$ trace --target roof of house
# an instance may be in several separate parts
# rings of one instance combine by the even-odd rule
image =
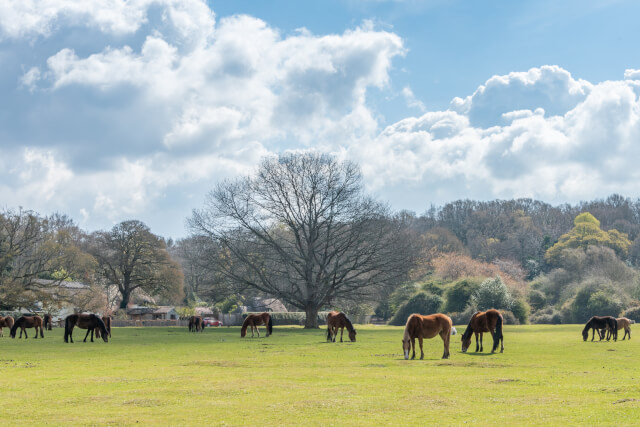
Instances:
[[[130,315],[154,314],[166,314],[175,311],[175,307],[171,306],[148,307],[142,306],[135,306],[127,309],[126,313]]]
[[[64,288],[71,289],[88,289],[89,285],[80,282],[74,281],[63,281],[44,279],[35,279],[34,282],[39,284],[43,286],[47,286]]]

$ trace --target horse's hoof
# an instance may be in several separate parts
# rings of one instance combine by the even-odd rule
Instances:
[[[420,360],[423,360],[424,358],[424,356],[422,356],[421,355]]]

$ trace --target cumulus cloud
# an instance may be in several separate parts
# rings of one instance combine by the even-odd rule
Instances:
[[[49,38],[41,56],[19,55],[20,70],[13,76],[19,99],[1,98],[0,133],[0,198],[10,206],[24,206],[47,212],[60,209],[82,220],[85,227],[104,228],[115,221],[135,217],[155,222],[165,234],[183,234],[182,221],[217,180],[249,173],[262,157],[287,150],[322,150],[360,162],[368,188],[397,207],[421,210],[431,204],[459,198],[534,197],[556,202],[573,201],[616,192],[635,196],[640,175],[634,163],[640,154],[640,73],[626,69],[623,80],[598,83],[576,78],[559,66],[546,66],[491,77],[470,94],[454,98],[446,111],[429,111],[408,85],[390,98],[400,97],[419,114],[382,127],[384,118],[368,104],[370,88],[393,91],[390,77],[394,59],[408,54],[399,35],[375,28],[369,21],[339,34],[315,35],[304,29],[285,35],[262,20],[243,15],[220,18],[201,0],[100,0],[93,2],[62,0],[11,0],[0,3],[0,41],[17,50],[39,38]],[[89,44],[75,43],[57,35],[80,27],[101,34]]]

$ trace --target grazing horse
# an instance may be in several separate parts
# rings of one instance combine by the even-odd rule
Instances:
[[[346,327],[348,331],[349,337],[352,343],[356,341],[356,331],[353,326],[351,322],[343,312],[333,311],[327,315],[327,341],[337,342],[336,341],[337,334],[339,327],[341,332],[341,338],[340,342],[343,342],[343,336],[344,328]]]
[[[617,330],[624,329],[625,333],[622,340],[626,340],[624,339],[628,336],[631,340],[630,324],[636,323],[635,321],[627,318],[617,318],[616,320],[617,326]],[[612,330],[608,328],[606,330],[606,337],[607,341],[611,339],[612,334]],[[601,330],[600,333],[600,338],[601,340],[604,336],[605,331]]]
[[[48,330],[52,330],[52,318],[51,314],[47,314],[44,314],[43,319],[44,325],[44,329]]]
[[[73,342],[72,335],[74,327],[77,326],[83,329],[88,329],[84,339],[84,343],[91,332],[91,342],[94,342],[94,331],[97,327],[100,331],[101,337],[104,342],[108,342],[108,331],[104,323],[101,318],[94,314],[73,314],[66,317],[65,322],[65,326],[64,343]]]
[[[109,316],[102,316],[101,320],[102,320],[105,325],[106,329],[107,329],[109,338],[111,338],[111,317]],[[100,329],[99,327],[94,330],[96,338],[101,338]]]
[[[593,316],[586,324],[582,332],[583,341],[587,341],[589,329],[593,329],[592,338],[593,342],[595,335],[597,329],[601,341],[604,335],[600,333],[600,330],[605,330],[609,329],[612,333],[615,342],[617,339],[617,322],[615,317],[609,316]]]
[[[190,332],[202,332],[204,328],[204,324],[203,320],[201,316],[192,316],[189,318],[189,322],[188,327]]]
[[[0,316],[0,337],[4,336],[3,335],[3,331],[2,328],[7,326],[10,330],[14,324],[14,320],[12,316],[8,316],[4,317]]]
[[[254,328],[256,332],[257,331],[258,337],[260,337],[258,326],[262,325],[266,325],[266,335],[267,337],[272,334],[272,321],[271,316],[265,312],[260,314],[249,314],[244,321],[242,326],[241,333],[241,337],[245,337],[247,329],[250,325],[252,333],[252,337],[254,337]]]
[[[413,353],[411,359],[415,359],[415,338],[418,338],[420,347],[421,355],[420,359],[424,359],[423,344],[423,338],[431,339],[439,334],[444,344],[444,352],[442,358],[447,359],[450,354],[449,350],[450,336],[456,334],[456,330],[452,325],[452,319],[446,315],[439,313],[430,315],[426,315],[414,314],[410,315],[406,323],[403,339],[403,350],[405,360],[409,358],[409,353],[413,348]]]
[[[483,352],[483,333],[488,332],[492,334],[493,340],[492,354],[497,350],[499,343],[501,346],[501,354],[504,350],[503,335],[502,331],[503,323],[503,316],[498,310],[490,309],[484,312],[477,312],[473,314],[465,331],[461,338],[462,344],[462,352],[465,353],[471,344],[471,338],[472,332],[475,336],[476,342],[476,348],[475,352]]]
[[[41,338],[44,338],[43,331],[43,319],[39,316],[36,315],[32,316],[21,316],[13,325],[10,331],[11,338],[15,338],[17,330],[17,328],[21,328],[20,334],[20,338],[22,338],[23,331],[26,339],[28,338],[25,328],[35,328],[35,337],[37,340],[38,334],[38,327],[40,330],[40,334]]]

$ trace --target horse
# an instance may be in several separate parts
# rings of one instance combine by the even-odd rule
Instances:
[[[617,341],[617,322],[615,317],[609,316],[593,316],[586,324],[582,332],[583,341],[587,341],[589,329],[593,329],[592,338],[592,342],[594,339],[596,330],[608,329],[612,331],[612,335],[615,341]],[[603,337],[602,334],[598,332],[601,341]]]
[[[351,322],[343,312],[333,311],[327,314],[327,341],[336,342],[338,328],[340,328],[341,334],[341,338],[340,342],[343,342],[343,336],[344,328],[346,327],[348,331],[349,337],[352,343],[356,341],[356,331],[353,326]]]
[[[21,316],[13,325],[10,331],[11,338],[15,338],[17,330],[17,328],[21,328],[20,335],[21,339],[24,331],[25,339],[28,339],[26,328],[35,328],[35,337],[37,340],[38,334],[38,327],[40,330],[40,334],[41,338],[44,338],[43,331],[43,320],[40,316],[35,315],[31,316]]]
[[[444,314],[436,313],[437,314],[426,315],[414,314],[410,315],[406,323],[403,339],[403,349],[405,361],[409,358],[409,353],[412,348],[413,352],[411,359],[415,359],[415,338],[418,337],[421,354],[420,360],[424,359],[423,344],[423,338],[431,339],[439,334],[444,344],[444,352],[442,358],[445,359],[449,358],[450,354],[449,350],[450,336],[456,334],[456,329],[453,327],[451,318]]]
[[[622,340],[626,340],[624,339],[628,336],[631,340],[630,324],[636,323],[635,321],[627,318],[622,317],[616,319],[617,326],[617,330],[624,329],[625,333]],[[612,332],[608,327],[606,330],[606,337],[607,341],[611,339]],[[605,331],[600,330],[600,339],[604,338]]]
[[[242,326],[241,333],[241,337],[245,337],[247,329],[250,325],[252,333],[252,337],[254,337],[254,327],[257,332],[259,338],[260,336],[258,326],[262,325],[266,325],[266,335],[267,337],[272,334],[272,319],[269,313],[264,312],[260,314],[249,314],[245,319]]]
[[[3,332],[2,328],[7,326],[10,330],[14,324],[14,320],[12,316],[6,316],[4,317],[0,316],[0,337],[3,337]]]
[[[52,318],[51,314],[46,313],[48,314],[44,314],[43,319],[44,325],[44,329],[49,330],[49,331],[52,330]]]
[[[108,335],[110,339],[111,337],[111,317],[109,316],[102,316],[101,320],[103,321],[108,332]],[[96,339],[97,338],[101,338],[100,329],[101,328],[96,328],[94,332],[95,332]]]
[[[498,310],[490,309],[484,312],[479,311],[473,314],[464,333],[461,338],[462,346],[462,352],[465,353],[471,344],[471,338],[472,332],[475,336],[476,342],[476,348],[475,352],[483,352],[483,333],[488,332],[492,334],[493,340],[493,345],[491,353],[495,353],[500,343],[501,347],[500,353],[503,353],[504,349],[503,336],[502,329],[504,322],[502,314]]]
[[[108,342],[108,338],[109,334],[104,322],[103,322],[101,318],[94,314],[73,314],[66,317],[65,322],[65,326],[64,343],[73,342],[72,335],[74,327],[77,326],[83,329],[88,329],[84,339],[84,343],[91,332],[91,342],[94,342],[94,329],[99,328],[101,336],[104,342]]]
[[[190,332],[202,332],[204,328],[204,323],[201,316],[192,316],[189,318],[189,322],[188,327]]]

